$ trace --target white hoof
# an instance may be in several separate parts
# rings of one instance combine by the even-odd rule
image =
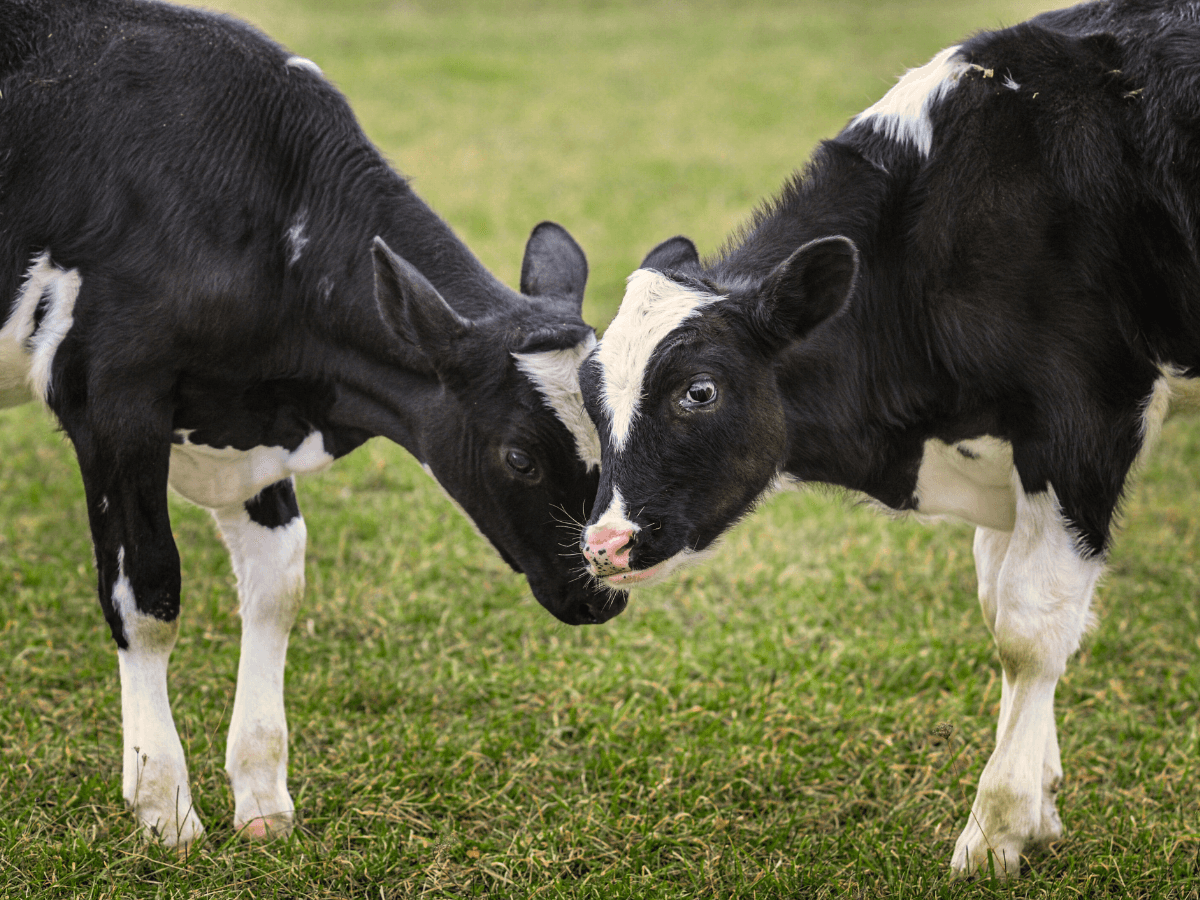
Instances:
[[[295,818],[293,809],[265,815],[257,815],[246,820],[235,818],[235,829],[241,837],[251,841],[268,841],[289,836],[295,828]]]
[[[150,809],[144,805],[133,810],[143,827],[143,836],[147,841],[159,843],[166,847],[185,852],[202,837],[205,829],[191,804],[190,797],[183,801],[177,813],[175,809]]]

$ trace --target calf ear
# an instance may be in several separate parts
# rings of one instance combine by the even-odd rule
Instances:
[[[683,269],[698,269],[700,264],[697,248],[691,240],[683,236],[676,236],[661,243],[649,252],[638,268],[655,270],[660,272],[675,271]]]
[[[760,289],[760,314],[768,331],[785,341],[801,338],[817,325],[841,311],[846,304],[854,288],[858,267],[858,250],[849,238],[837,236],[814,240],[800,247],[770,273]]]
[[[376,301],[384,320],[400,338],[417,348],[428,356],[434,356],[465,335],[472,328],[471,323],[452,310],[438,292],[418,270],[405,260],[391,251],[381,237],[375,237],[372,248],[375,275]]]
[[[534,228],[527,242],[521,271],[520,292],[531,297],[550,297],[569,300],[577,311],[581,311],[588,270],[586,256],[578,244],[565,229],[553,222],[544,221]]]

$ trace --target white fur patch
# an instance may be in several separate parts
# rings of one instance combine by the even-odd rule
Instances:
[[[594,530],[612,529],[636,532],[639,527],[628,519],[624,500],[619,490],[614,486],[609,505],[602,516],[587,529]]]
[[[642,394],[644,372],[655,350],[664,338],[685,320],[696,314],[704,307],[723,298],[719,296],[690,290],[654,270],[640,269],[628,276],[626,292],[619,309],[599,345],[596,358],[602,369],[602,400],[609,421],[614,451],[622,451],[638,412]]]
[[[284,704],[284,674],[289,635],[304,591],[305,522],[298,516],[279,528],[268,528],[252,521],[242,505],[214,512],[236,573],[242,629],[237,688],[230,721],[225,764],[235,797],[235,828],[246,828],[254,836],[287,834],[293,826],[294,806],[287,786],[288,732]]]
[[[310,59],[298,56],[293,56],[288,58],[285,64],[287,68],[300,70],[309,72],[318,76],[324,76],[320,67]]]
[[[914,493],[917,513],[932,516],[951,515],[976,525],[1007,532],[1012,531],[1017,503],[1012,490],[1012,446],[999,438],[984,436],[950,445],[935,439],[926,441]]]
[[[909,70],[884,97],[852,120],[850,127],[865,126],[900,143],[912,143],[925,157],[930,153],[932,145],[932,123],[930,117],[931,110],[953,87],[969,65],[965,60],[954,58],[960,48],[956,45],[943,50],[924,66]]]
[[[167,664],[178,633],[178,619],[167,623],[138,610],[132,586],[124,570],[124,547],[118,549],[118,576],[112,588],[111,599],[122,620],[128,648],[117,650],[122,694],[123,768],[123,795],[147,831],[169,846],[188,846],[204,831],[192,804],[184,755],[171,712],[167,688]]]
[[[579,382],[579,366],[596,345],[594,334],[587,339],[573,348],[527,354],[513,354],[519,369],[530,379],[559,419],[573,436],[579,457],[590,470],[600,465],[600,444],[597,430],[585,410]]]
[[[996,748],[983,771],[970,818],[956,845],[951,867],[956,874],[971,874],[987,866],[988,852],[994,853],[997,871],[1015,875],[1020,867],[1020,856],[1032,845],[1059,838],[1063,827],[1053,804],[1062,776],[1053,709],[1055,685],[1091,623],[1090,601],[1104,565],[1098,559],[1086,559],[1079,551],[1077,536],[1066,522],[1052,487],[1044,492],[1026,495],[1014,468],[1010,485],[1016,501],[1016,514],[1011,536],[988,530],[977,532],[975,547],[981,605],[999,651],[1004,668]]]
[[[286,232],[286,241],[289,252],[289,265],[293,266],[300,260],[304,247],[309,243],[309,239],[304,233],[307,223],[307,215],[302,212],[297,217],[294,223]]]
[[[78,270],[64,270],[52,263],[48,250],[36,258],[27,273],[26,278],[0,333],[0,406],[17,405],[35,397],[45,402],[48,396],[53,359],[61,343],[73,324],[73,309],[82,283]],[[42,296],[48,296],[48,305],[36,330],[34,326],[35,313]]]
[[[335,460],[323,447],[323,437],[320,432],[312,432],[294,451],[281,447],[258,447],[244,451],[231,448],[216,448],[186,442],[172,445],[169,482],[174,490],[189,501],[209,509],[218,509],[243,503],[255,496],[268,486],[297,474],[313,473],[327,467]]]

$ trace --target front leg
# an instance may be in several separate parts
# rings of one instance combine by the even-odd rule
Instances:
[[[201,836],[203,829],[192,802],[183,750],[171,713],[167,683],[168,664],[178,633],[180,598],[179,558],[171,533],[166,494],[169,445],[166,433],[160,441],[139,443],[130,435],[114,436],[93,426],[91,417],[59,414],[76,448],[85,490],[97,565],[99,600],[117,645],[122,697],[123,761],[123,796],[148,834],[168,846],[186,848]]]
[[[235,794],[235,828],[250,838],[263,839],[290,834],[294,823],[294,805],[287,787],[288,735],[283,696],[284,672],[289,635],[304,589],[305,524],[299,510],[291,479],[271,485],[245,504],[213,511],[230,553],[238,587],[242,634],[236,693],[227,744],[226,767]]]
[[[1063,829],[1054,802],[1062,777],[1053,706],[1056,684],[1088,625],[1091,598],[1103,565],[1098,558],[1085,558],[1059,509],[1053,490],[1026,496],[1014,472],[1017,507],[1016,527],[1011,535],[980,528],[976,534],[975,549],[981,606],[1000,653],[1003,679],[996,747],[981,776],[978,793],[966,826],[956,844],[951,870],[961,876],[988,870],[990,863],[1002,876],[1019,874],[1021,856],[1029,847],[1060,838]]]

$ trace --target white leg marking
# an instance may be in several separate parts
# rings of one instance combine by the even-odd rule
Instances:
[[[930,112],[943,97],[950,91],[970,65],[962,58],[954,59],[960,47],[953,46],[943,50],[924,66],[909,70],[884,97],[854,118],[849,127],[865,126],[899,143],[909,143],[915,146],[923,156],[928,156],[932,146],[933,131]]]
[[[952,863],[955,875],[968,875],[987,868],[989,852],[993,855],[997,872],[1013,876],[1020,871],[1020,855],[1031,846],[1057,839],[1063,830],[1053,803],[1062,778],[1053,707],[1056,684],[1090,623],[1090,601],[1103,567],[1099,560],[1082,558],[1052,492],[1026,496],[1014,471],[1013,487],[1017,502],[1015,527],[1011,535],[982,528],[976,532],[975,552],[980,588],[980,603],[999,650],[1004,673],[996,747],[981,776],[978,793],[967,824],[957,842]]]
[[[602,368],[603,402],[609,420],[614,451],[620,451],[627,440],[640,403],[644,372],[655,350],[664,338],[686,319],[698,313],[701,308],[722,298],[716,295],[700,293],[680,285],[656,271],[639,269],[629,276],[625,295],[618,311],[599,345],[596,358]]]
[[[242,635],[236,694],[230,723],[225,766],[235,795],[235,828],[256,839],[289,834],[294,824],[294,806],[287,787],[288,736],[283,693],[288,638],[303,594],[306,527],[301,516],[274,530],[253,522],[241,505],[212,512],[231,555],[239,595]]]
[[[513,354],[517,366],[533,383],[547,403],[574,438],[578,455],[590,471],[600,465],[600,444],[597,430],[584,408],[579,381],[579,367],[597,343],[593,334],[574,348],[528,354]]]
[[[0,407],[23,403],[35,397],[45,402],[49,388],[52,362],[59,346],[73,324],[73,310],[81,285],[81,278],[77,270],[66,271],[53,264],[48,250],[35,259],[0,331]],[[49,301],[35,332],[35,313],[43,296]]]
[[[131,585],[123,570],[124,552],[122,547],[118,557],[119,576],[112,590],[112,603],[121,615],[128,647],[118,651],[122,696],[123,752],[123,795],[148,834],[160,838],[165,845],[186,848],[204,832],[192,803],[184,754],[170,709],[167,684],[169,658],[178,634],[178,620],[165,622],[138,611]]]

